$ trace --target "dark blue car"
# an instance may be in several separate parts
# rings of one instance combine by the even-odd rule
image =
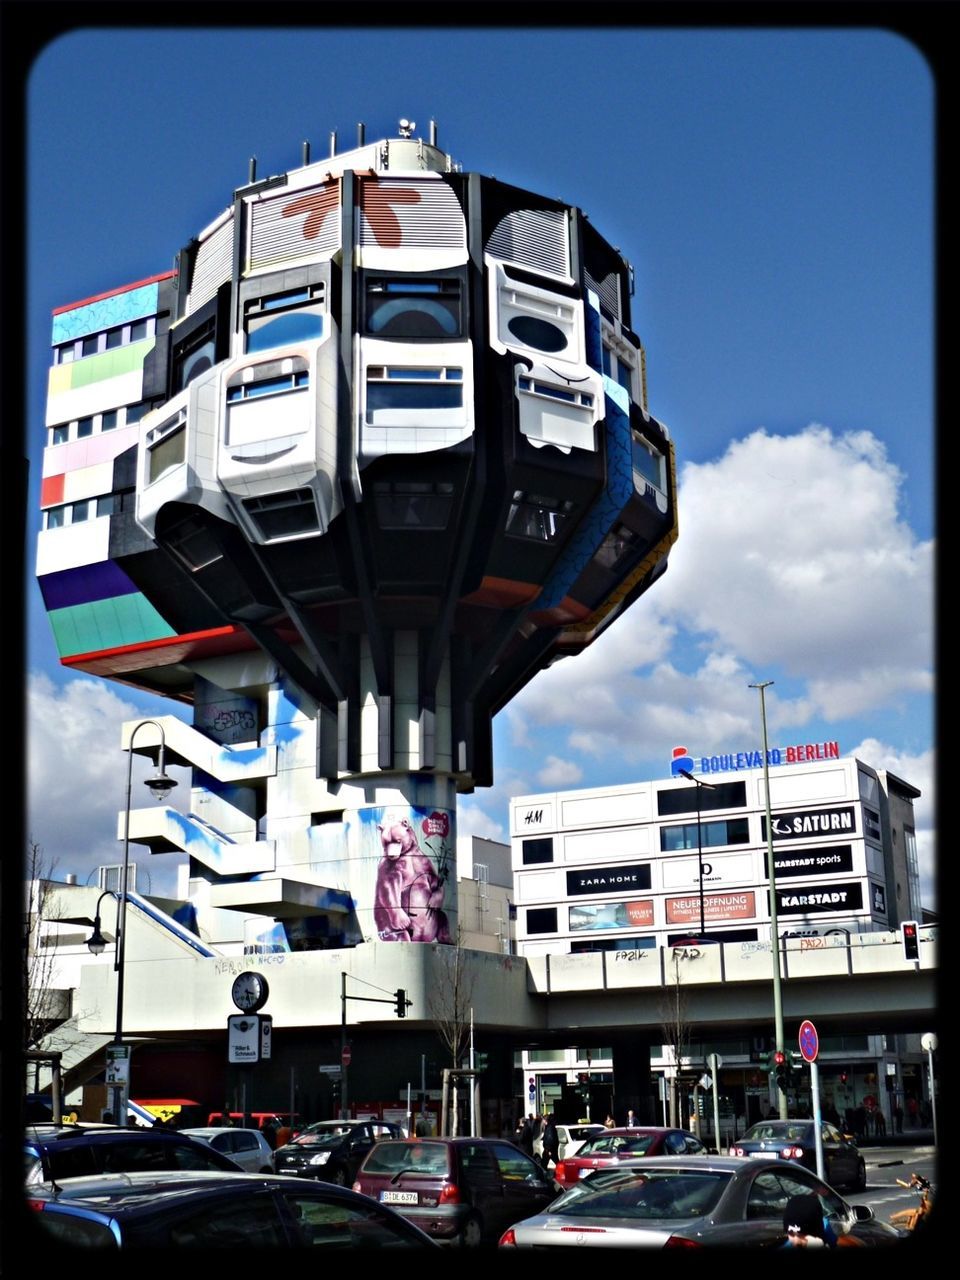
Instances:
[[[43,1184],[29,1188],[27,1199],[34,1246],[42,1247],[148,1249],[184,1247],[206,1249],[297,1248],[330,1249],[439,1248],[423,1232],[396,1213],[351,1190],[319,1182],[280,1175],[204,1172],[193,1173],[121,1174],[77,1178],[61,1185]]]

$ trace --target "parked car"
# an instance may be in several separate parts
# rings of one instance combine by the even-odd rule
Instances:
[[[595,1135],[604,1132],[604,1126],[600,1124],[590,1123],[572,1125],[571,1124],[556,1124],[558,1136],[558,1156],[560,1160],[573,1155],[582,1147],[583,1143]],[[533,1146],[535,1156],[542,1156],[542,1136],[536,1136]]]
[[[24,1143],[26,1183],[31,1185],[52,1180],[57,1182],[93,1174],[161,1170],[241,1172],[241,1166],[226,1155],[195,1139],[179,1132],[162,1129],[120,1128],[111,1125],[34,1125],[26,1130]]]
[[[796,1162],[816,1173],[816,1133],[814,1120],[766,1120],[754,1124],[729,1149],[729,1155],[763,1158],[773,1157]],[[821,1127],[824,1178],[830,1185],[858,1191],[866,1187],[866,1168],[864,1159],[852,1138],[843,1134],[833,1124],[822,1122]]]
[[[373,1120],[339,1120],[318,1122],[307,1126],[288,1143],[278,1148],[273,1154],[273,1166],[276,1172],[321,1180],[345,1186],[352,1182],[364,1158],[376,1143],[385,1139],[398,1139],[404,1136],[404,1130],[395,1123]]]
[[[702,1155],[708,1153],[708,1149],[702,1141],[687,1130],[663,1127],[648,1127],[639,1127],[606,1129],[589,1138],[573,1156],[561,1158],[554,1173],[557,1182],[565,1189],[592,1175],[595,1170],[617,1166],[621,1161],[641,1157],[661,1155]]]
[[[174,1246],[210,1248],[291,1247],[336,1248],[437,1248],[433,1241],[400,1215],[346,1189],[275,1175],[204,1172],[155,1174],[137,1173],[78,1178],[63,1184],[42,1184],[28,1190],[29,1222],[37,1224],[38,1243],[115,1248],[164,1248]]]
[[[352,1188],[398,1211],[440,1242],[468,1247],[495,1242],[507,1225],[543,1208],[556,1198],[557,1188],[551,1176],[542,1169],[538,1162],[504,1139],[464,1138],[428,1138],[378,1143],[366,1158]]]
[[[779,1247],[784,1241],[783,1214],[791,1196],[816,1193],[834,1233],[847,1243],[876,1246],[898,1243],[902,1236],[877,1218],[868,1206],[853,1206],[804,1167],[778,1160],[712,1156],[650,1157],[596,1172],[556,1200],[546,1211],[514,1224],[499,1240],[502,1247],[599,1247],[692,1248],[700,1246]]]
[[[273,1149],[261,1130],[232,1127],[196,1127],[177,1131],[205,1143],[235,1161],[245,1172],[258,1173],[273,1173]]]

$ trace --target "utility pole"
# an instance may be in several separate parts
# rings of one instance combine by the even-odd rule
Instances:
[[[775,1048],[778,1053],[784,1054],[785,1046],[781,986],[780,952],[775,875],[768,759],[767,725],[765,711],[765,691],[774,681],[764,681],[748,686],[759,690],[761,710],[763,767],[764,782],[770,918],[775,1030]],[[778,1081],[778,1099],[780,1119],[786,1120],[788,1116],[788,1100],[786,1092]]]

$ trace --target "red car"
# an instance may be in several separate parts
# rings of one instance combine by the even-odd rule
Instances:
[[[614,1167],[623,1159],[634,1159],[645,1156],[707,1155],[710,1151],[693,1133],[682,1129],[643,1126],[639,1127],[607,1129],[587,1140],[574,1155],[559,1162],[554,1172],[555,1180],[566,1190],[597,1169]]]

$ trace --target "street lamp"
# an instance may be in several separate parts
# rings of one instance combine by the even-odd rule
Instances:
[[[765,710],[765,690],[774,681],[766,681],[748,685],[759,690],[760,696],[762,735],[762,753],[765,800],[766,832],[769,887],[769,904],[771,924],[771,947],[773,971],[774,1015],[775,1021],[775,1049],[782,1054],[785,1048],[781,986],[780,949],[778,922],[769,777],[767,729]],[[788,1103],[787,1094],[778,1082],[779,1119],[787,1120],[788,1116]]]
[[[101,954],[106,945],[101,932],[100,904],[105,896],[116,896],[118,901],[114,969],[117,974],[117,992],[115,1046],[123,1044],[123,1016],[124,968],[126,933],[126,910],[128,894],[129,847],[129,829],[131,810],[133,743],[139,730],[147,725],[152,725],[159,730],[161,740],[156,773],[144,781],[154,798],[162,803],[178,783],[166,774],[164,769],[165,739],[163,727],[158,721],[147,720],[137,723],[131,733],[128,748],[128,758],[123,861],[119,894],[107,889],[98,899],[95,912],[94,931],[86,944],[93,955]],[[115,1123],[122,1123],[123,1097],[124,1085],[116,1082],[113,1087],[113,1117]]]
[[[679,773],[689,781],[694,783],[696,787],[698,863],[700,921],[700,933],[701,939],[705,934],[705,920],[701,824],[701,813],[700,790],[702,786],[711,789],[717,789],[716,785],[697,779],[690,771],[680,768]]]

